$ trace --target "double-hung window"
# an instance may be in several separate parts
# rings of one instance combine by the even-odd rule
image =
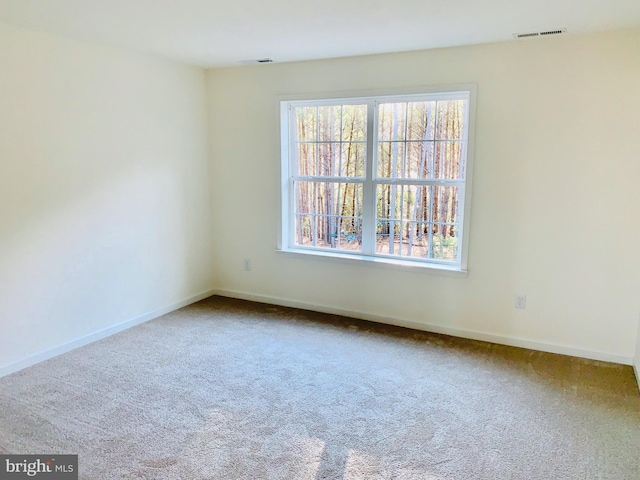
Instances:
[[[280,246],[282,250],[367,259],[387,259],[392,262],[407,261],[460,270],[466,268],[466,243],[470,181],[470,144],[473,90],[469,88],[446,92],[404,95],[281,101],[282,163],[282,226]]]

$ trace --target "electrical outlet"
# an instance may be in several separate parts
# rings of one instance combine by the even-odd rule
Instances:
[[[514,304],[514,308],[519,309],[525,309],[526,307],[526,300],[527,298],[525,294],[517,294],[515,295]]]
[[[244,259],[244,270],[247,271],[251,271],[251,260],[249,259]]]

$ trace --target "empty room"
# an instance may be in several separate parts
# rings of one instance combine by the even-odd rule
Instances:
[[[467,480],[640,480],[640,2],[628,0],[443,2],[432,0],[325,2],[185,0],[0,0],[0,478],[118,479]]]

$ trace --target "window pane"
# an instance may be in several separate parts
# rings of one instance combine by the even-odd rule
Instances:
[[[376,211],[377,218],[383,220],[428,221],[429,207],[431,200],[431,189],[434,187],[418,185],[403,185],[383,184],[377,186],[376,201],[377,206]]]
[[[419,178],[464,179],[464,165],[462,160],[464,112],[467,100],[448,100],[435,102],[388,103],[379,105],[377,161],[377,178]]]
[[[428,244],[429,238],[428,231],[430,225],[424,222],[411,222],[407,222],[403,230],[403,243],[405,246],[403,250],[403,255],[418,258],[428,258]]]
[[[296,121],[296,125],[297,141],[313,141],[317,140],[317,107],[313,106],[313,107],[294,107],[294,113]]]
[[[412,142],[379,142],[378,147],[378,178],[423,178],[462,179],[464,174],[463,165],[461,165],[462,150],[463,146],[461,142],[410,141]]]
[[[433,140],[434,136],[434,128],[436,105],[434,100],[429,102],[410,102],[408,105],[408,119],[407,140]]]
[[[377,220],[376,233],[376,252],[380,254],[402,256],[416,258],[428,258],[429,224],[422,222],[406,222]]]
[[[295,192],[295,197],[294,212],[297,214],[306,214],[315,213],[315,197],[316,183],[312,182],[295,182],[294,186]]]
[[[340,175],[346,177],[365,177],[365,171],[366,145],[363,143],[356,143],[350,142],[341,144],[342,153],[339,167]]]
[[[376,252],[381,254],[456,261],[457,257],[458,239],[457,231],[458,199],[458,186],[436,186],[377,184],[376,197]],[[431,240],[431,249],[428,248]]]
[[[413,141],[407,143],[407,168],[405,176],[407,178],[433,178],[434,164],[434,142],[430,141]]]
[[[433,187],[434,192],[432,210],[432,221],[435,223],[457,223],[458,215],[458,187],[452,186],[437,186]]]
[[[335,248],[351,250],[361,250],[362,231],[362,183],[314,182],[295,182],[295,199],[294,210],[296,218],[295,231],[295,242],[299,245],[312,245],[325,248]]]
[[[439,107],[440,103],[446,106],[448,102],[427,101],[427,102],[391,103],[380,104],[378,112],[378,143],[377,172],[378,178],[452,178],[437,176],[436,154],[434,144],[436,112],[441,111],[443,119],[450,119],[444,106]],[[459,174],[460,165],[460,159],[458,154],[456,171],[452,170],[451,165],[456,162],[452,156],[458,151],[444,149],[442,153],[443,173],[448,175]],[[439,129],[447,134],[446,125]],[[448,169],[444,168],[444,161],[449,161],[447,165]]]
[[[430,195],[432,187],[419,185],[388,185],[378,185],[376,195],[377,202],[376,209],[376,252],[391,255],[419,257],[427,257],[428,251],[428,230]]]
[[[324,141],[366,141],[367,115],[367,105],[336,105],[334,106],[315,106],[295,107],[294,112],[296,123],[296,136],[295,141],[303,142]]]
[[[398,202],[399,193],[397,185],[384,184],[382,185],[377,185],[376,190],[376,212],[377,218],[385,220],[388,219],[394,219],[399,218],[397,206]]]
[[[458,227],[454,225],[436,224],[430,224],[422,222],[412,222],[386,221],[378,220],[376,231],[376,242],[375,249],[378,254],[417,258],[445,260],[450,261],[456,261],[458,252],[458,237],[457,233]],[[431,251],[429,247],[430,238],[432,242]]]
[[[379,142],[378,147],[377,165],[378,167],[378,177],[391,178],[402,178],[406,172],[405,143],[401,142]]]
[[[332,248],[343,250],[358,251],[362,251],[362,224],[361,217],[341,217],[338,219],[340,227],[337,232],[333,234],[332,243]]]
[[[315,227],[315,217],[307,215],[295,215],[295,239],[294,241],[296,245],[307,246],[312,246],[314,242],[316,228]]]
[[[446,101],[438,101],[437,106],[436,123],[437,121],[436,139],[463,139],[464,111],[466,104],[466,100],[448,100]]]
[[[319,215],[310,216],[308,215],[296,215],[295,236],[295,244],[302,246],[312,246],[339,250],[359,252],[362,248],[362,230],[360,218]]]
[[[294,211],[297,213],[306,213],[324,215],[334,215],[342,217],[358,217],[362,216],[362,183],[317,182],[295,182],[295,198]]]
[[[342,116],[342,141],[366,141],[367,117],[367,105],[343,105]]]
[[[318,153],[318,165],[317,176],[338,176],[339,171],[340,153],[340,143],[317,143]]]
[[[406,139],[407,102],[401,103],[383,103],[379,105],[378,112],[378,139],[384,141],[401,141]]]
[[[433,241],[431,258],[435,259],[455,261],[457,259],[458,245],[458,238],[457,231],[458,227],[454,225],[440,224],[435,224],[433,227]]]
[[[299,143],[297,146],[297,161],[298,171],[296,175],[313,176],[318,174],[317,169],[318,164],[317,159],[317,143]]]
[[[335,106],[294,107],[296,121],[295,164],[297,168],[296,175],[307,176],[322,176],[333,177],[337,176],[362,177],[365,173],[366,147],[367,105],[339,105]]]
[[[365,174],[366,144],[362,143],[331,143],[323,142],[321,143],[299,143],[297,146],[297,160],[298,170],[297,175],[308,176],[328,176],[363,177]]]
[[[341,133],[341,122],[342,108],[339,104],[338,106],[322,106],[318,107],[318,122],[319,126],[318,131],[318,140],[322,142],[333,141],[340,141]]]
[[[463,178],[461,168],[462,142],[457,142],[444,141],[440,142],[436,142],[435,175],[436,178],[447,179],[458,179]]]
[[[399,222],[394,222],[379,220],[376,223],[376,243],[375,248],[377,253],[388,255],[400,255],[400,226]]]

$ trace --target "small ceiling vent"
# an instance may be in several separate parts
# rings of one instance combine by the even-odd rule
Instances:
[[[519,33],[513,34],[514,38],[526,38],[542,36],[556,35],[563,34],[567,32],[567,28],[561,28],[563,29],[549,30],[547,31],[535,32]]]
[[[239,63],[247,65],[254,64],[274,63],[274,60],[270,58],[261,58],[263,59],[245,60],[239,62]]]
[[[532,32],[534,33],[529,33],[515,34],[513,35],[517,38],[523,38],[539,36],[539,33],[537,32]]]

